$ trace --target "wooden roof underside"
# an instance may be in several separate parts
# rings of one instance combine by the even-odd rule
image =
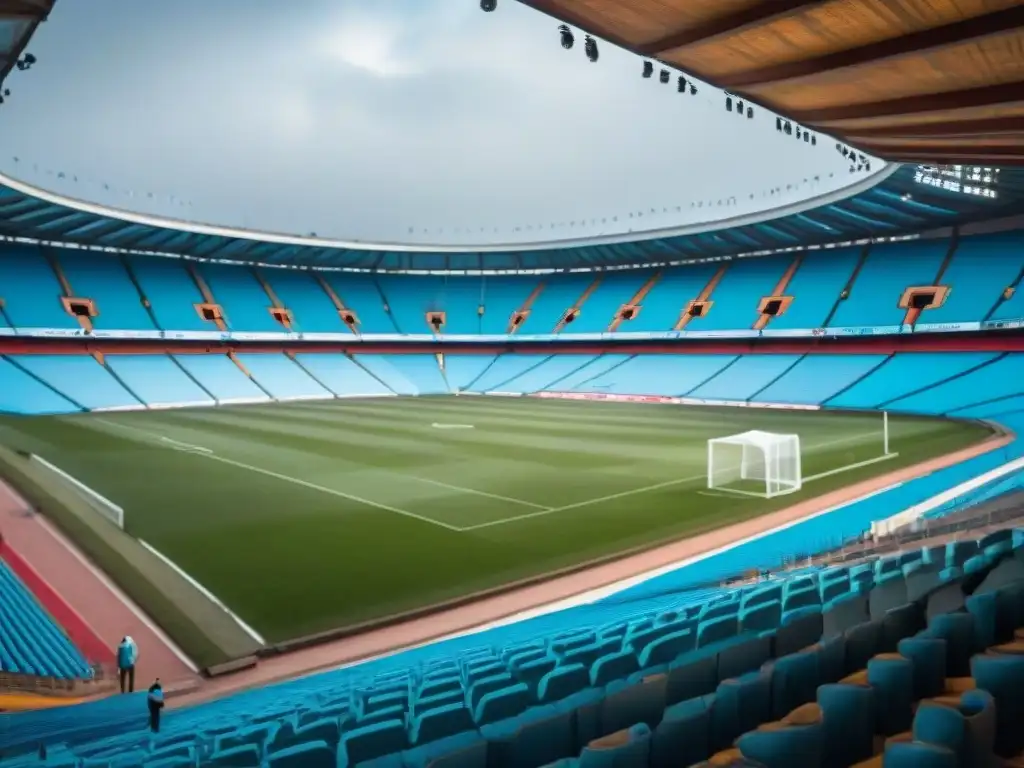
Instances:
[[[838,137],[864,151],[891,160],[922,163],[1024,165],[1024,0],[520,0],[534,8],[645,57],[653,58],[775,111],[799,123]]]

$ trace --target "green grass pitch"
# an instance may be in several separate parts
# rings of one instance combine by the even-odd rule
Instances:
[[[0,417],[0,443],[44,457],[124,508],[127,531],[163,552],[272,642],[390,615],[620,551],[732,523],[978,441],[988,433],[984,426],[912,417],[890,418],[892,459],[814,479],[817,475],[882,454],[881,415],[474,397],[449,397],[311,402],[38,418]],[[749,429],[798,433],[802,439],[804,486],[802,492],[769,500],[704,494],[708,439]],[[210,453],[182,450],[182,444],[201,447]]]

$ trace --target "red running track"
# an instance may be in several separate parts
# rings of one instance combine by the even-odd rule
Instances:
[[[198,669],[148,617],[58,531],[7,485],[0,482],[0,528],[7,547],[17,553],[16,557],[32,570],[27,582],[34,593],[37,587],[61,601],[63,614],[54,616],[71,635],[74,618],[63,624],[70,616],[80,619],[79,629],[94,637],[84,642],[72,637],[88,659],[93,652],[113,661],[115,647],[123,636],[131,635],[139,647],[139,658],[136,667],[136,686],[145,688],[158,676],[167,690],[190,688],[199,683]],[[51,604],[41,600],[53,612]]]

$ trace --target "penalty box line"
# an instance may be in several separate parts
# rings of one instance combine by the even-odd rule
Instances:
[[[137,433],[160,441],[160,446],[230,465],[314,490],[427,523],[455,532],[462,532],[465,528],[449,524],[439,520],[396,507],[308,481],[218,455],[209,449],[180,442],[134,426],[122,424],[106,419],[96,419],[105,424]],[[465,493],[479,495],[535,508],[546,511],[550,508],[525,501],[460,487],[441,482],[399,473],[390,473],[406,479],[430,484]]]
[[[624,491],[571,504],[463,527],[461,531],[470,532],[545,516],[657,490],[707,479],[707,471],[699,475],[675,479]],[[889,453],[871,459],[813,475],[803,479],[804,483],[810,482],[840,473],[872,464],[898,456],[898,453]],[[876,436],[876,433],[861,433],[805,446],[811,450],[828,448]]]

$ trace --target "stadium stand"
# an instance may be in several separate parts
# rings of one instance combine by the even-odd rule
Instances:
[[[240,353],[233,356],[239,368],[273,398],[280,399],[330,398],[333,394],[318,382],[293,360],[282,354]]]
[[[451,641],[375,662],[241,694],[226,700],[169,713],[160,735],[150,735],[128,719],[124,708],[103,701],[105,719],[84,707],[76,731],[62,730],[49,713],[24,715],[0,746],[14,752],[43,738],[64,740],[55,754],[91,765],[263,765],[421,765],[534,766],[575,758],[571,763],[633,766],[730,765],[729,759],[744,757],[765,768],[880,765],[894,754],[945,751],[955,756],[942,765],[994,765],[994,756],[1016,756],[1024,745],[1018,719],[1024,710],[1024,663],[1015,637],[1024,624],[1024,531],[1006,528],[983,538],[922,547],[830,567],[805,568],[736,586],[601,602],[572,609],[570,625],[563,613],[513,625],[472,640],[476,646]],[[45,763],[32,754],[0,761],[6,767],[51,764],[52,752]]]
[[[330,296],[314,274],[309,271],[269,269],[263,269],[260,274],[282,305],[292,313],[297,330],[314,333],[345,333],[351,330],[342,320],[340,308],[335,306]]]
[[[708,400],[770,402],[983,418],[1016,411],[1023,401],[1024,357],[1021,353],[953,352],[947,353],[905,352],[892,355],[794,354],[701,355],[643,354],[560,354],[444,355],[444,370],[435,354],[378,354],[302,353],[291,356],[279,353],[145,355],[107,354],[101,363],[89,355],[0,355],[0,408],[10,413],[43,414],[187,403],[197,404],[403,394],[408,395],[501,391],[525,395],[543,391],[630,395],[679,396]]]
[[[204,320],[195,307],[205,300],[182,263],[174,260],[136,257],[125,261],[144,298],[148,301],[157,326],[163,330],[198,331],[211,331],[217,329],[211,322]]]
[[[375,377],[348,357],[341,354],[296,354],[295,359],[312,376],[339,397],[390,395],[395,394],[381,380]]]
[[[447,393],[449,388],[440,368],[436,355],[383,355],[361,354],[353,359],[379,379],[391,390],[397,394],[404,395],[436,394]]]
[[[0,556],[0,672],[64,679],[88,679],[93,677],[93,669],[80,652],[70,641]]]
[[[933,754],[945,765],[981,766],[1021,752],[1024,679],[1017,632],[1024,627],[1024,531],[1009,527],[980,539],[863,556],[858,561],[762,576],[755,582],[708,588],[757,564],[775,569],[794,555],[861,532],[880,511],[905,508],[1006,461],[1005,452],[950,467],[794,529],[780,531],[584,606],[168,714],[159,736],[141,731],[140,702],[130,697],[79,707],[74,725],[50,712],[19,715],[0,728],[0,768],[42,765],[171,768],[184,765],[525,767],[545,764],[671,766],[746,759],[768,768],[882,765],[922,765]],[[78,328],[61,297],[92,300],[96,328],[282,331],[281,309],[305,332],[428,333],[430,312],[444,312],[444,333],[506,333],[518,311],[520,333],[634,331],[674,329],[691,300],[710,301],[710,311],[687,321],[688,330],[788,329],[904,323],[906,289],[956,283],[941,306],[922,310],[922,323],[1021,317],[1018,293],[1004,297],[1021,267],[999,257],[1020,244],[1012,235],[871,246],[651,271],[455,278],[244,268],[75,252],[50,260],[40,251],[5,244],[0,264],[5,317],[18,327]],[[256,353],[206,354],[0,355],[0,411],[33,414],[170,404],[484,391],[640,394],[877,409],[995,419],[1020,428],[1024,355],[980,352],[868,354],[528,354]],[[0,662],[23,665],[61,662],[63,674],[86,674],[50,628],[5,614],[25,601],[13,596],[0,562]],[[1021,489],[1015,474],[930,515],[934,519]],[[757,308],[769,296],[793,297],[780,315],[762,320]],[[40,742],[50,745],[45,760],[35,753]]]
[[[829,325],[828,321],[840,299],[840,295],[849,283],[860,259],[863,248],[843,248],[815,254],[805,254],[784,293],[794,299],[785,312],[772,319],[770,325],[771,329],[792,329],[815,328]]]
[[[710,301],[706,312],[683,323],[692,331],[748,330],[756,326],[784,329],[900,324],[907,320],[906,291],[939,287],[934,306],[922,307],[918,323],[940,323],[1016,319],[1024,315],[1020,292],[1011,290],[1022,276],[1018,254],[1024,235],[1014,232],[958,238],[889,243],[667,268],[526,276],[392,275],[246,267],[116,255],[9,243],[1,245],[0,274],[5,322],[19,328],[76,328],[80,321],[64,307],[64,298],[90,301],[94,312],[88,319],[99,329],[213,331],[221,329],[215,314],[205,319],[201,305],[214,305],[222,314],[223,330],[242,332],[279,332],[290,329],[311,333],[431,333],[429,313],[443,314],[442,332],[452,334],[554,333],[557,329],[575,333],[668,331],[678,327],[690,301]],[[762,302],[774,296],[784,299],[776,315],[761,319]],[[272,309],[290,312],[289,329]],[[519,326],[511,325],[516,312],[521,313]],[[956,291],[940,290],[955,283]]]
[[[92,356],[84,355],[19,355],[8,358],[23,370],[53,390],[64,393],[67,398],[85,409],[94,410],[140,405],[140,401],[114,377],[108,368]]]
[[[6,412],[33,415],[74,412],[83,409],[58,393],[38,379],[34,377],[10,359],[0,357],[0,409]]]
[[[625,332],[650,332],[673,330],[688,302],[695,300],[718,270],[718,266],[698,264],[684,269],[667,269],[662,271],[658,280],[640,303],[640,310],[634,318],[622,324],[618,330]]]
[[[153,330],[155,326],[124,265],[119,259],[110,258],[96,259],[86,252],[73,253],[65,251],[60,254],[59,264],[70,289],[77,297],[88,298],[94,303],[97,313],[93,320],[94,328],[107,330],[128,329]]]
[[[179,354],[171,357],[194,382],[212,397],[220,403],[241,402],[250,402],[270,399],[269,395],[261,389],[225,354],[202,354]]]
[[[708,297],[713,304],[705,316],[695,317],[687,326],[687,330],[702,331],[733,329],[750,329],[757,320],[760,300],[774,293],[774,288],[792,261],[792,257],[766,257],[762,258],[737,260],[729,263],[722,277]]]
[[[209,404],[216,401],[205,391],[168,355],[110,355],[106,357],[108,367],[129,390],[146,405]]]
[[[497,359],[495,355],[460,354],[447,354],[445,358],[445,370],[446,378],[452,391],[457,392],[467,390]]]

